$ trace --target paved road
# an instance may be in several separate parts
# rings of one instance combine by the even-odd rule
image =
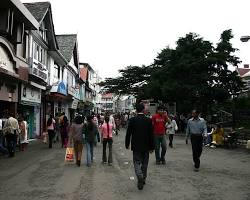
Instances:
[[[179,137],[175,137],[175,147],[167,152],[167,166],[155,166],[154,154],[151,155],[149,167],[148,181],[143,191],[138,191],[135,180],[131,180],[134,175],[131,152],[124,149],[124,131],[118,137],[114,136],[114,164],[112,167],[101,164],[101,155],[102,149],[100,145],[95,149],[95,163],[90,169],[84,165],[79,168],[73,164],[64,164],[64,157],[65,150],[60,148],[58,143],[53,149],[49,149],[43,144],[39,142],[34,142],[29,145],[28,151],[24,152],[18,152],[15,158],[12,159],[0,157],[0,200],[38,200],[42,199],[57,200],[121,200],[125,199],[148,200],[146,199],[162,200],[166,199],[171,200],[221,200],[225,199],[230,200],[250,200],[250,153],[245,150],[209,149],[205,149],[203,153],[201,170],[197,173],[192,171],[191,149],[190,145],[185,144],[183,138]]]

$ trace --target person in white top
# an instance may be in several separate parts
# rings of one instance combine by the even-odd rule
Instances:
[[[17,140],[17,139],[19,135],[19,127],[18,120],[11,116],[10,116],[5,123],[4,127],[3,128],[3,132],[6,138],[8,151],[9,151],[9,157],[14,157],[15,155]]]
[[[109,123],[112,124],[113,128],[114,131],[116,128],[115,120],[112,114],[111,114],[109,118],[109,120],[110,118]]]
[[[21,151],[24,151],[26,149],[29,142],[28,141],[28,125],[26,121],[22,118],[19,119],[20,135],[20,139]]]
[[[175,133],[178,129],[178,127],[173,115],[171,115],[169,116],[169,120],[166,124],[166,128],[167,130],[166,132],[169,136],[169,145],[172,149],[173,147],[173,138]]]

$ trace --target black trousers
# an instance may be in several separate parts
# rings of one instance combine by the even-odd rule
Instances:
[[[169,134],[169,146],[172,147],[173,145],[173,140],[174,134]]]
[[[103,141],[103,156],[102,158],[103,162],[107,162],[107,158],[106,149],[108,143],[109,152],[108,157],[108,163],[112,163],[113,162],[112,157],[112,145],[113,141],[112,138],[106,139],[108,138],[104,138]]]
[[[48,130],[49,140],[49,148],[53,148],[52,147],[53,140],[55,136],[55,131],[53,130]]]
[[[15,134],[7,134],[6,136],[7,148],[9,152],[9,156],[12,157],[15,155],[16,148],[17,142],[17,135]]]
[[[203,142],[203,138],[202,135],[193,135],[195,134],[191,135],[192,152],[193,154],[193,160],[195,168],[199,168],[200,166],[200,158],[202,151]]]
[[[137,152],[133,151],[133,158],[135,173],[138,179],[142,179],[142,178],[146,179],[147,175],[147,171],[149,159],[149,152]]]

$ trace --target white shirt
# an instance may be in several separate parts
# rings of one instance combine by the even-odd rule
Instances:
[[[168,134],[175,134],[175,131],[179,130],[178,129],[178,128],[177,124],[175,120],[172,120],[169,124],[169,122],[166,123],[167,133]]]
[[[0,129],[1,131],[3,127],[2,126],[2,119],[0,119]]]

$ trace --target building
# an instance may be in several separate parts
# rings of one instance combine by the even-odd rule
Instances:
[[[240,95],[241,96],[249,97],[250,95],[250,69],[248,64],[244,64],[244,67],[242,68],[238,68],[236,69],[239,75],[242,79],[245,84],[245,88]]]
[[[38,94],[40,91],[40,98],[38,103],[38,98],[33,98],[28,104],[21,101],[22,105],[20,105],[20,112],[24,112],[24,116],[28,116],[29,120],[29,129],[30,135],[35,133],[39,135],[46,130],[46,124],[47,120],[51,114],[55,116],[55,106],[54,102],[57,102],[57,96],[53,94],[53,87],[56,82],[61,80],[60,75],[64,73],[59,73],[59,71],[63,71],[64,67],[67,63],[66,59],[63,56],[60,52],[55,33],[54,29],[51,4],[48,2],[37,2],[33,3],[26,3],[24,4],[31,13],[36,19],[39,23],[39,30],[30,31],[29,38],[29,62],[30,66],[29,73],[29,83],[31,84],[21,86],[31,93]],[[62,89],[62,84],[60,84],[60,90],[57,92],[62,95],[67,95]],[[21,91],[21,95],[23,99],[23,94]],[[35,89],[36,86],[39,90]]]
[[[107,112],[111,112],[111,113],[115,112],[114,101],[114,95],[112,93],[108,93],[106,94],[102,94],[101,103],[100,101],[101,108],[101,112],[105,113]]]
[[[66,34],[64,35],[58,35],[56,36],[58,43],[60,51],[66,60],[67,62],[65,69],[63,73],[63,77],[62,79],[63,83],[67,83],[66,87],[67,89],[67,95],[68,93],[67,101],[62,102],[60,106],[60,104],[58,104],[58,111],[63,111],[70,119],[72,121],[77,111],[78,104],[80,99],[80,86],[79,65],[79,55],[78,50],[77,35],[75,34]]]
[[[29,47],[30,41],[30,32],[38,30],[39,26],[38,22],[25,6],[18,0],[1,0],[0,17],[0,108],[1,112],[9,112],[13,114],[17,117],[18,111],[18,107],[21,105],[30,105],[39,106],[41,103],[41,87],[31,80],[29,75],[30,71],[30,51]],[[33,130],[31,130],[30,135],[33,135]]]
[[[125,95],[121,96],[116,96],[114,99],[115,108],[115,112],[126,113],[124,112],[130,113],[134,111],[135,111],[134,105],[136,104],[136,98],[132,95]]]

